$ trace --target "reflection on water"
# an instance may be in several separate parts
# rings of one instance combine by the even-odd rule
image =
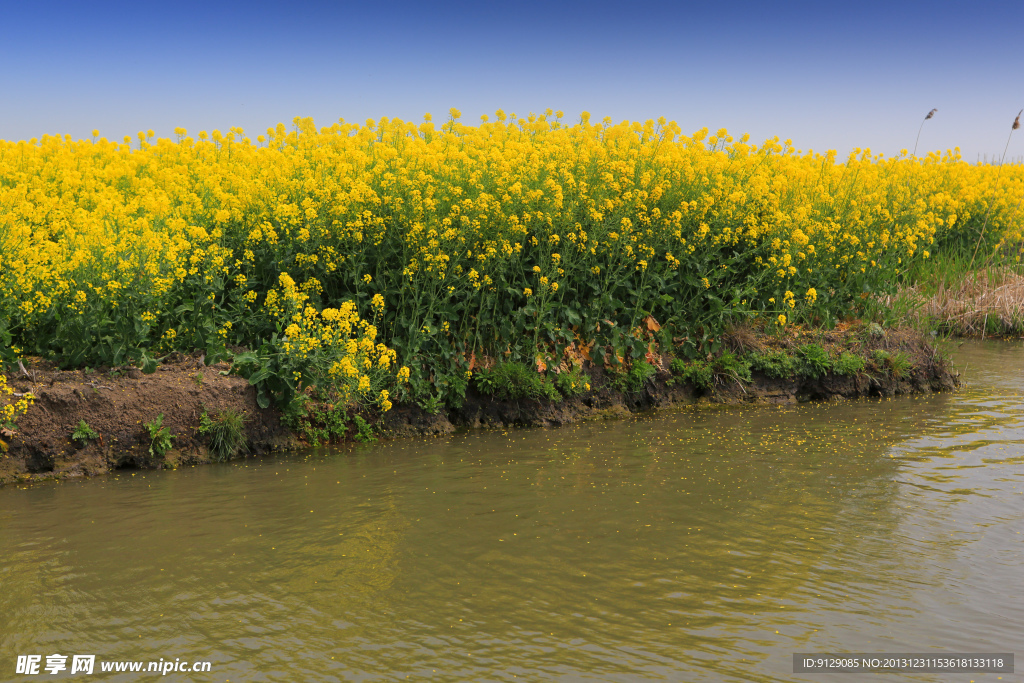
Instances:
[[[398,442],[268,461],[0,489],[0,680],[13,679],[16,654],[97,654],[100,659],[213,661],[213,680],[331,680],[789,681],[793,651],[897,652],[941,650],[1024,652],[1024,422],[1024,346],[971,342],[956,354],[968,384],[959,394],[785,407],[686,409],[625,421],[541,430],[473,433],[433,440]],[[104,680],[138,680],[138,674],[107,675]]]

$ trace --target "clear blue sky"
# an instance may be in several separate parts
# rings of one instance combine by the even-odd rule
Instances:
[[[291,4],[263,2],[18,2],[2,0],[0,14],[0,139],[17,140],[55,133],[87,138],[94,127],[112,139],[150,128],[167,137],[176,125],[193,132],[241,126],[252,136],[296,116],[313,116],[319,125],[387,116],[419,121],[428,110],[440,119],[454,105],[469,123],[498,108],[522,114],[560,108],[571,122],[585,109],[597,118],[645,120],[663,115],[690,131],[705,126],[750,133],[756,142],[776,134],[803,149],[848,151],[857,145],[890,154],[912,145],[926,111],[939,108],[922,133],[920,151],[961,147],[966,160],[1001,153],[1014,116],[1024,105],[1024,4],[1000,2],[790,2],[723,0],[716,3],[525,1],[334,3],[299,0]],[[1024,129],[1013,137],[1009,157],[1024,156]]]

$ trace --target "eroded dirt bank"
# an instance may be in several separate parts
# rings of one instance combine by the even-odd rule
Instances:
[[[204,366],[200,358],[171,357],[149,376],[136,369],[62,371],[42,361],[26,365],[26,372],[8,373],[9,384],[20,394],[33,393],[36,402],[18,421],[16,434],[6,437],[7,449],[0,453],[0,484],[41,479],[76,477],[105,473],[118,468],[159,468],[204,463],[213,460],[208,437],[199,431],[200,416],[231,410],[245,415],[246,457],[303,446],[303,442],[286,428],[278,411],[258,407],[255,391],[244,378],[224,374],[230,365]],[[461,407],[432,414],[415,405],[397,404],[377,424],[383,438],[439,435],[459,429],[516,426],[553,426],[586,419],[613,418],[675,404],[702,402],[731,404],[748,403],[783,403],[934,392],[955,389],[960,382],[946,360],[921,336],[911,331],[891,331],[875,336],[849,332],[815,333],[814,340],[835,352],[854,347],[863,354],[878,349],[906,354],[911,369],[901,377],[892,372],[866,371],[844,376],[829,373],[817,378],[802,376],[775,378],[755,370],[749,383],[718,378],[710,387],[698,388],[669,372],[667,359],[656,359],[657,370],[636,392],[613,389],[611,376],[599,367],[585,367],[593,388],[582,395],[557,402],[530,400],[507,401],[482,394],[471,386]],[[171,449],[162,455],[151,453],[152,437],[146,425],[162,415],[162,424],[174,437]],[[756,348],[795,349],[802,341],[799,334],[783,339],[751,339]],[[95,438],[73,440],[72,435],[83,419],[95,433]]]
[[[221,375],[229,369],[228,363],[205,367],[199,358],[175,357],[147,376],[137,369],[60,371],[47,363],[26,364],[25,373],[8,373],[8,384],[19,393],[31,393],[37,398],[27,413],[18,419],[16,434],[6,439],[7,451],[0,454],[0,483],[39,478],[59,478],[101,474],[120,467],[155,468],[209,462],[212,458],[205,439],[198,431],[201,414],[234,410],[246,415],[245,430],[250,455],[299,445],[283,426],[276,410],[259,408],[253,388],[242,377]],[[173,437],[171,449],[159,457],[149,452],[152,441],[147,425],[162,415],[162,424]],[[72,440],[72,436],[82,419],[96,435],[94,439]]]

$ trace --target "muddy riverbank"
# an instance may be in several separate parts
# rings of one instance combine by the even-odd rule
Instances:
[[[289,430],[278,410],[259,408],[254,390],[244,378],[228,374],[230,364],[204,365],[201,358],[174,355],[149,376],[136,369],[61,370],[44,361],[35,361],[7,378],[17,394],[34,394],[36,402],[18,421],[16,433],[7,435],[0,457],[0,483],[95,475],[126,468],[152,469],[196,465],[216,460],[208,434],[200,429],[202,416],[231,412],[244,416],[245,449],[238,456],[251,456],[304,446],[304,441]],[[796,332],[785,337],[752,335],[731,340],[736,352],[763,351],[793,352],[811,341],[836,358],[846,349],[870,360],[863,369],[843,374],[831,370],[816,376],[797,373],[781,377],[753,368],[748,381],[717,375],[704,387],[672,372],[669,357],[649,358],[654,370],[636,390],[624,389],[614,374],[596,366],[584,366],[591,388],[583,394],[561,400],[505,400],[484,394],[471,384],[462,405],[429,413],[416,404],[398,404],[376,421],[376,434],[384,439],[445,434],[461,429],[560,425],[583,420],[615,418],[678,404],[793,403],[946,391],[958,387],[958,376],[929,340],[910,330],[869,331],[861,326],[839,331]],[[171,438],[170,448],[160,454],[149,427],[159,417]],[[900,354],[907,367],[895,370],[870,357]],[[90,437],[71,438],[83,420],[94,435]]]

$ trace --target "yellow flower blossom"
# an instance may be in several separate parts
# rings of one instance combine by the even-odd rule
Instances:
[[[606,343],[607,330],[653,302],[673,320],[699,312],[691,288],[712,288],[707,274],[714,268],[716,292],[742,291],[752,312],[784,325],[810,307],[859,305],[864,290],[883,291],[942,245],[972,240],[986,222],[984,247],[1006,251],[1024,242],[1017,206],[1024,191],[1024,167],[964,163],[957,151],[903,159],[857,150],[843,160],[833,152],[797,152],[789,141],[735,139],[725,130],[685,133],[675,121],[595,122],[584,112],[576,123],[561,123],[561,111],[520,118],[500,110],[475,125],[460,124],[462,113],[453,108],[443,125],[390,118],[316,126],[311,118],[297,118],[250,140],[240,128],[158,139],[147,130],[128,140],[47,136],[24,142],[0,141],[0,338],[11,332],[10,348],[66,349],[98,365],[101,348],[76,332],[126,318],[142,321],[126,343],[163,352],[237,343],[256,350],[276,337],[284,361],[308,383],[325,374],[348,399],[383,406],[380,388],[411,379],[397,356],[378,350],[379,341],[406,350],[412,340],[398,338],[440,319],[460,321],[426,343],[441,344],[500,346],[488,321],[508,313],[503,297],[522,290],[532,311],[542,297],[556,308],[536,312],[531,325],[559,324],[564,311],[549,293],[572,293],[572,305],[602,326],[590,342]],[[420,357],[415,372],[428,372]]]

